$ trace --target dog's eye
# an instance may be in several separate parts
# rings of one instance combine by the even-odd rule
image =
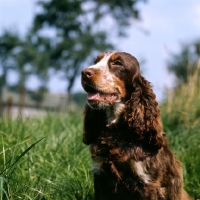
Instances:
[[[114,61],[114,65],[122,65],[122,64],[119,60],[115,60],[117,61]]]

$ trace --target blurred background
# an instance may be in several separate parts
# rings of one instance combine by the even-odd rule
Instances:
[[[182,84],[187,83],[188,79],[197,69],[200,53],[200,4],[199,0],[176,0],[172,1],[166,0],[130,0],[126,1],[116,0],[112,1],[98,0],[27,0],[0,0],[0,115],[7,114],[5,115],[17,116],[20,112],[24,115],[43,115],[44,110],[60,111],[66,108],[71,108],[84,105],[86,98],[85,94],[81,87],[80,80],[80,73],[82,69],[92,64],[95,57],[102,51],[118,50],[127,52],[135,56],[140,62],[142,73],[152,84],[158,100],[161,102],[165,99],[169,91],[178,88]]]

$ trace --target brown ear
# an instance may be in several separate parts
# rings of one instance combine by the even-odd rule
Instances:
[[[88,145],[94,143],[97,139],[99,135],[100,132],[99,131],[103,129],[100,127],[104,126],[105,128],[105,122],[106,116],[105,118],[105,113],[103,110],[99,110],[93,109],[89,106],[87,105],[85,106],[84,115],[83,133],[83,142]]]
[[[129,128],[136,134],[137,134],[139,139],[143,142],[144,146],[144,147],[151,148],[160,148],[163,144],[162,126],[161,122],[160,111],[158,107],[158,103],[157,103],[155,94],[154,94],[150,84],[145,78],[140,75],[137,76],[139,77],[135,77],[133,84],[133,91],[131,95],[131,99],[126,103],[126,107],[125,118],[128,122]]]

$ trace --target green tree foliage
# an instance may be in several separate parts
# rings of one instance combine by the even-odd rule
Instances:
[[[25,37],[23,45],[20,52],[18,53],[17,58],[19,81],[18,85],[20,86],[24,86],[27,79],[30,75],[37,75],[37,76],[41,83],[41,87],[46,87],[46,83],[48,80],[48,75],[49,63],[48,59],[49,59],[48,55],[45,51],[50,48],[48,38],[34,37],[31,32]]]
[[[194,74],[195,71],[196,73],[197,64],[200,58],[200,40],[197,40],[189,44],[186,44],[182,45],[181,52],[178,54],[172,54],[169,62],[168,63],[168,67],[169,71],[173,73],[176,76],[177,80],[177,85],[179,85],[183,83],[187,83],[189,79],[190,76]]]
[[[8,83],[7,76],[9,72],[10,71],[14,70],[19,72],[20,70],[20,68],[18,64],[18,56],[20,52],[23,47],[23,42],[16,33],[5,31],[4,31],[0,37],[0,72],[1,70],[0,79],[0,117],[2,116],[3,110],[3,106],[4,102],[2,100],[2,91],[3,87],[8,86]]]
[[[44,38],[36,37],[38,38],[34,40],[33,41],[31,36],[29,35],[24,38],[22,38],[16,33],[6,31],[1,34],[0,39],[0,69],[1,73],[0,78],[0,84],[1,88],[4,86],[9,86],[9,83],[7,79],[7,76],[10,71],[14,71],[18,74],[19,80],[15,83],[15,87],[24,87],[27,79],[30,75],[34,74],[36,75],[37,74],[41,80],[44,80],[46,76],[47,70],[48,70],[46,62],[47,58],[44,53],[41,55],[43,47],[45,44],[45,40]],[[41,67],[36,67],[39,66]]]
[[[42,46],[45,45],[45,39],[41,39],[38,36],[35,40],[29,35],[25,36],[27,37],[21,38],[18,34],[8,31],[4,31],[0,37],[0,96],[0,117],[3,111],[3,106],[2,95],[2,89],[6,86],[15,91],[19,92],[20,96],[19,104],[22,108],[24,103],[23,101],[26,91],[25,86],[28,79],[31,75],[36,75],[39,77],[41,84],[39,89],[34,96],[38,96],[35,99],[38,104],[43,100],[43,94],[46,90],[47,74],[48,68],[47,61],[47,57],[45,54],[41,54],[42,50],[43,50]],[[12,86],[8,79],[8,75],[12,70],[18,77],[14,83],[12,79]]]
[[[1,72],[0,77],[0,90],[1,90],[3,86],[7,85],[7,75],[9,70],[17,69],[16,68],[15,64],[16,62],[16,54],[17,54],[19,49],[22,44],[17,34],[6,31],[0,36],[0,68]]]
[[[76,77],[78,77],[82,68],[88,65],[99,52],[113,49],[114,48],[112,36],[124,36],[126,32],[125,28],[129,26],[132,21],[140,19],[139,12],[137,5],[140,1],[145,3],[145,0],[124,1],[118,0],[113,1],[97,0],[58,0],[37,0],[37,11],[35,15],[33,23],[31,27],[28,31],[25,37],[21,37],[17,34],[6,31],[0,35],[0,57],[1,79],[1,85],[7,85],[6,76],[9,70],[14,70],[18,75],[19,79],[16,83],[16,87],[24,87],[30,75],[37,75],[40,81],[40,87],[44,88],[51,75],[57,73],[67,82],[67,86],[66,91],[70,94],[72,88],[74,84]]]
[[[139,19],[139,12],[136,8],[136,4],[140,1],[123,1],[119,0],[115,1],[93,0],[88,0],[84,1],[78,0],[71,1],[62,0],[58,1],[54,0],[46,1],[42,0],[37,2],[40,8],[40,12],[37,13],[34,19],[34,25],[32,30],[34,34],[34,37],[37,36],[49,39],[49,44],[45,47],[45,55],[48,51],[49,61],[49,66],[56,71],[62,72],[64,79],[68,81],[67,92],[70,93],[76,77],[80,74],[81,69],[85,66],[89,59],[93,58],[99,51],[103,51],[115,48],[109,40],[108,42],[109,34],[114,33],[121,35],[124,33],[123,28],[129,25],[131,19]],[[112,29],[112,24],[117,24],[118,28]]]

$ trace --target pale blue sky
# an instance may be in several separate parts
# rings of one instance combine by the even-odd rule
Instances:
[[[128,33],[129,37],[127,38],[114,40],[118,47],[118,50],[126,51],[134,55],[139,60],[145,59],[144,69],[144,75],[152,84],[158,99],[161,99],[164,87],[171,87],[173,84],[173,77],[167,73],[166,62],[169,57],[169,52],[179,52],[181,43],[193,41],[195,39],[200,38],[200,0],[150,0],[145,4],[140,4],[140,8],[142,19],[140,23],[136,23],[133,21],[132,25],[129,29]],[[0,0],[0,33],[4,28],[15,30],[23,34],[25,34],[28,27],[30,27],[34,12],[36,11],[36,7],[34,4],[35,0]],[[50,90],[55,93],[57,92],[64,93],[66,88],[66,83],[60,80],[55,76],[51,81],[49,85]],[[80,80],[77,80],[74,89],[76,91],[81,89]],[[34,88],[35,81],[33,80],[29,84],[30,87]],[[144,34],[141,29],[147,30],[150,34]]]

